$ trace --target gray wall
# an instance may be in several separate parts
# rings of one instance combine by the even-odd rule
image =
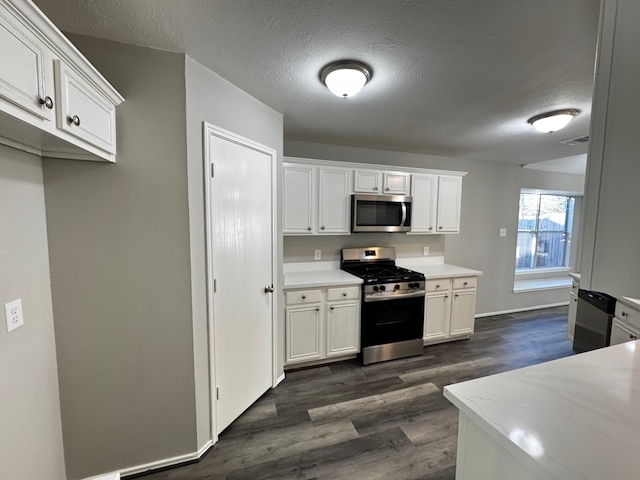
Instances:
[[[585,196],[585,201],[588,217],[585,233],[585,246],[583,258],[584,287],[609,293],[617,297],[626,296],[640,299],[640,256],[637,252],[640,238],[640,222],[637,217],[640,206],[640,190],[637,185],[640,178],[640,162],[638,158],[638,111],[640,107],[640,96],[637,91],[640,80],[640,65],[638,61],[637,46],[640,42],[640,3],[635,0],[606,0],[603,5],[607,14],[601,25],[601,39],[596,70],[596,84],[594,96],[594,110],[598,115],[592,123],[587,189]]]
[[[2,227],[0,238],[0,305],[18,298],[22,298],[24,325],[7,334],[3,307],[1,312],[0,339],[0,464],[3,478],[20,480],[35,479],[63,480],[65,476],[58,382],[55,348],[46,224],[42,163],[40,158],[0,145],[0,223]]]
[[[114,164],[47,159],[43,167],[46,199],[53,297],[67,474],[71,480],[176,456],[196,450],[195,408],[188,196],[186,150],[184,56],[79,36],[70,35],[72,41],[127,100],[117,110],[118,163]]]
[[[478,282],[477,314],[512,310],[568,302],[569,288],[513,294],[516,236],[520,188],[530,188],[582,192],[585,176],[555,173],[524,169],[516,165],[493,162],[479,162],[434,156],[295,141],[285,141],[285,155],[330,160],[461,171],[469,172],[463,179],[463,192],[461,218],[461,233],[457,235],[423,236],[408,236],[380,234],[327,237],[285,238],[284,261],[313,261],[313,249],[323,247],[323,259],[339,259],[339,248],[364,243],[398,244],[398,256],[421,256],[423,246],[430,245],[430,254],[444,255],[446,263],[484,271]],[[507,227],[507,237],[502,238],[498,236],[500,227]]]
[[[189,209],[191,244],[191,271],[194,329],[194,337],[196,384],[196,395],[198,418],[198,446],[202,447],[211,436],[210,429],[209,377],[207,341],[206,290],[206,272],[204,208],[203,141],[203,122],[208,122],[276,150],[278,157],[278,169],[281,169],[283,144],[283,116],[255,99],[187,56],[186,65],[187,149],[188,153]],[[278,347],[281,361],[277,371],[282,372],[284,359],[284,318],[278,318],[281,343]],[[276,277],[281,278],[282,246],[280,242],[277,246],[278,256]],[[282,231],[279,222],[276,231]],[[274,297],[279,303],[280,297]],[[281,311],[279,304],[276,311]]]

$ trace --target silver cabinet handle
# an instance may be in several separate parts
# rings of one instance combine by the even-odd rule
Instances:
[[[44,105],[45,107],[49,109],[53,109],[54,105],[53,101],[50,96],[46,96],[44,99],[40,98],[39,101],[40,105]]]
[[[267,293],[272,293],[274,290],[273,285],[266,285],[264,288],[264,292]]]
[[[68,123],[76,126],[80,126],[81,122],[79,117],[76,115],[72,116],[68,116],[67,119]]]

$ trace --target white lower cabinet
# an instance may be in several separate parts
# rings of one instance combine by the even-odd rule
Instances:
[[[473,333],[475,320],[475,306],[477,277],[462,277],[458,278],[449,278],[426,280],[426,293],[424,327],[424,334],[423,339],[425,343],[431,343],[468,337]]]
[[[575,328],[577,309],[578,296],[572,292],[570,292],[570,296],[568,316],[567,337],[573,342]]]
[[[318,363],[325,359],[355,354],[360,351],[360,287],[351,285],[340,287],[329,287],[311,290],[290,290],[286,292],[285,320],[286,324],[286,365],[308,362]]]

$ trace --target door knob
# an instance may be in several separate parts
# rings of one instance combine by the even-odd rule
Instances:
[[[274,290],[273,285],[266,285],[264,288],[264,292],[267,293],[272,293]]]

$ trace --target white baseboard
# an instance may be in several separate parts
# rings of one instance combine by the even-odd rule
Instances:
[[[210,449],[213,443],[210,439],[196,452],[186,454],[149,463],[123,469],[120,471],[120,475],[125,476],[137,474],[163,468],[174,466],[187,462],[198,460]],[[99,476],[98,479],[103,480]],[[110,477],[105,477],[110,480]],[[117,480],[121,477],[116,477]]]
[[[275,384],[273,387],[274,388],[280,384],[285,378],[285,375],[284,370],[281,375],[276,379]]]
[[[497,315],[500,315],[514,313],[550,308],[564,306],[568,305],[569,303],[568,301],[551,304],[535,306],[525,307],[507,310],[501,311],[478,314],[475,315],[475,318],[479,318]]]

